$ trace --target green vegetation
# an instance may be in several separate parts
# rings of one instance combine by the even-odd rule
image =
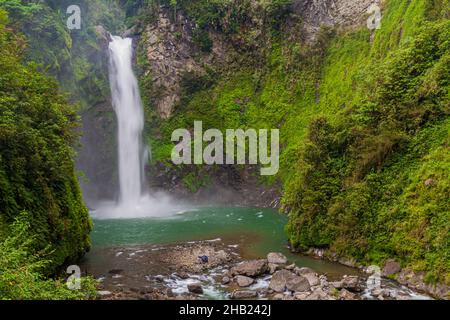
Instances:
[[[126,19],[116,1],[112,0],[82,0],[75,3],[80,6],[82,26],[80,30],[69,30],[65,24],[69,16],[66,11],[69,6],[74,4],[72,0],[65,0],[28,1],[22,0],[0,0],[0,7],[7,11],[11,21],[9,27],[26,35],[27,43],[25,54],[26,58],[39,64],[39,70],[56,78],[63,90],[70,93],[70,100],[81,104],[83,109],[91,107],[98,103],[107,101],[109,97],[109,88],[107,70],[107,59],[101,46],[96,31],[96,26],[100,25],[112,33],[126,28],[122,22]]]
[[[335,116],[325,114],[311,123],[301,159],[297,163],[298,178],[287,183],[284,203],[291,213],[287,229],[292,245],[300,248],[317,247],[328,248],[342,256],[353,257],[364,263],[381,263],[389,257],[395,257],[405,265],[428,272],[428,280],[450,283],[449,245],[450,219],[449,186],[448,181],[450,164],[449,141],[449,83],[450,53],[449,40],[450,24],[448,19],[425,20],[427,12],[420,1],[406,2],[388,2],[383,27],[369,48],[353,52],[353,68],[344,72],[335,69],[346,67],[334,59],[337,48],[347,48],[349,41],[352,48],[359,48],[352,39],[338,38],[332,41],[327,59],[334,60],[325,66],[325,78],[329,70],[333,72],[330,84],[339,84],[335,89],[323,88],[333,95],[331,101],[325,102],[337,112],[339,107],[343,110]],[[403,11],[404,26],[388,19],[399,13]],[[404,28],[403,38],[398,38],[398,30]],[[413,23],[406,19],[410,13],[414,16]],[[391,37],[397,37],[394,44]],[[336,78],[344,75],[342,81]]]
[[[381,30],[371,31],[364,27],[347,29],[324,27],[310,40],[302,32],[302,21],[291,9],[291,0],[249,1],[197,0],[81,1],[84,29],[68,31],[65,11],[72,1],[40,1],[0,0],[0,9],[6,10],[11,19],[8,23],[4,10],[0,10],[0,249],[0,299],[34,298],[76,299],[93,297],[93,279],[86,279],[85,290],[78,292],[68,291],[61,281],[47,279],[63,264],[78,258],[89,248],[91,223],[81,195],[74,167],[78,122],[76,111],[66,100],[78,101],[82,110],[107,100],[109,93],[105,62],[95,26],[101,25],[114,33],[136,24],[138,30],[155,21],[160,4],[173,14],[173,24],[181,11],[195,23],[191,37],[199,49],[197,61],[212,52],[214,35],[221,34],[229,52],[228,65],[204,65],[205,72],[189,72],[183,75],[181,100],[170,119],[161,119],[151,104],[158,94],[155,90],[144,43],[139,44],[137,58],[146,116],[146,139],[152,148],[152,160],[170,168],[171,134],[175,128],[191,128],[195,121],[203,121],[204,128],[280,128],[281,146],[280,173],[261,182],[283,184],[283,209],[290,214],[286,231],[293,247],[300,250],[318,247],[365,264],[381,264],[388,258],[398,259],[403,266],[426,272],[428,281],[450,283],[450,89],[450,0],[390,0],[384,2]],[[173,167],[189,191],[195,192],[209,183],[214,172],[201,167]],[[53,75],[70,97],[61,94],[56,83],[43,74]]]
[[[52,274],[64,263],[76,260],[83,255],[90,246],[89,233],[91,229],[91,222],[82,198],[74,168],[74,151],[72,147],[77,140],[77,132],[78,118],[73,108],[59,91],[55,82],[38,72],[35,65],[23,63],[22,56],[24,42],[22,37],[14,34],[6,28],[8,22],[6,13],[0,9],[0,209],[0,298],[12,299],[17,298],[29,299],[50,298],[76,298],[85,293],[71,293],[59,282],[45,279],[43,274]],[[25,211],[28,215],[20,214]]]
[[[266,6],[261,30],[252,21],[248,2],[199,1],[177,1],[178,8],[184,10],[204,30],[223,33],[231,44],[238,44],[236,62],[224,69],[210,70],[207,75],[187,74],[183,83],[183,96],[173,116],[167,121],[155,122],[154,115],[149,122],[152,137],[160,137],[151,145],[157,157],[153,160],[166,162],[170,155],[170,135],[174,128],[192,127],[194,120],[203,120],[204,127],[225,128],[280,128],[282,150],[280,174],[268,181],[281,180],[284,186],[284,207],[290,218],[286,229],[293,247],[303,250],[313,247],[326,248],[343,256],[356,259],[363,263],[383,263],[385,259],[395,257],[404,265],[428,272],[428,280],[450,283],[450,256],[449,152],[449,9],[448,0],[424,1],[387,1],[383,7],[382,29],[372,32],[365,28],[354,30],[335,30],[323,27],[312,44],[305,43],[297,27],[300,23],[284,2],[271,2],[287,23],[267,18],[270,14]],[[194,173],[184,169],[188,182]],[[262,34],[259,38],[241,35]]]
[[[46,279],[43,275],[53,263],[45,258],[48,253],[44,250],[39,252],[35,251],[34,246],[35,236],[32,232],[31,217],[27,214],[23,213],[17,217],[10,227],[11,231],[10,235],[0,243],[0,282],[0,299],[13,300],[77,300],[82,299],[95,298],[96,294],[96,283],[94,279],[86,277],[80,279],[80,290],[69,290],[63,281],[57,280]]]

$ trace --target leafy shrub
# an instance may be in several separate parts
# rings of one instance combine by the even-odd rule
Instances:
[[[16,217],[15,221],[10,226],[10,235],[3,240],[0,239],[0,300],[62,300],[87,299],[96,297],[96,287],[95,280],[91,278],[81,278],[81,290],[69,290],[64,282],[60,280],[46,279],[43,275],[43,271],[53,263],[45,258],[49,256],[49,249],[38,251],[34,251],[36,237],[32,232],[31,219],[30,215],[26,213],[22,213]]]
[[[4,30],[7,22],[5,13],[0,10],[0,96],[0,214],[4,223],[11,223],[21,211],[33,212],[29,217],[36,239],[33,243],[37,250],[45,248],[50,244],[54,250],[51,254],[52,265],[48,268],[48,272],[67,261],[77,259],[90,247],[89,233],[91,229],[91,223],[87,209],[84,204],[75,172],[74,163],[75,153],[73,147],[77,141],[78,118],[73,107],[67,103],[66,99],[59,91],[56,83],[38,72],[35,65],[22,63],[21,48],[22,38]]]

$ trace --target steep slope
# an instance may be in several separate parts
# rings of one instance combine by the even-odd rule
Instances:
[[[26,222],[30,227],[30,243],[34,239],[32,252],[47,249],[46,257],[52,262],[46,272],[51,272],[67,261],[74,261],[83,255],[90,247],[90,238],[91,222],[82,198],[75,171],[73,146],[77,140],[76,128],[78,124],[78,118],[73,108],[59,91],[56,82],[39,73],[35,65],[25,63],[22,57],[24,46],[23,37],[13,34],[7,26],[6,12],[0,10],[0,169],[0,215],[3,226],[0,238],[3,242],[10,231],[8,226],[26,212],[28,218]]]
[[[425,281],[449,283],[449,230],[448,175],[449,51],[448,42],[449,20],[448,1],[386,1],[381,5],[383,17],[380,30],[371,31],[365,25],[368,2],[341,1],[334,7],[323,2],[320,10],[313,9],[320,3],[315,1],[272,1],[236,1],[230,2],[180,1],[175,5],[148,9],[154,18],[142,28],[140,59],[143,93],[147,95],[148,131],[156,162],[164,163],[165,172],[170,168],[171,132],[178,127],[191,128],[194,120],[202,120],[207,128],[280,128],[282,150],[280,175],[264,183],[283,183],[283,204],[291,219],[287,231],[293,247],[303,250],[313,247],[328,249],[330,257],[352,259],[365,264],[376,263],[381,265],[389,258],[396,258],[404,267],[426,272]],[[203,168],[193,167],[172,167],[175,182],[180,177],[185,186],[194,192],[205,188],[218,177],[227,183],[220,173],[228,168]],[[164,76],[173,72],[172,82],[180,88],[168,102],[164,98]],[[181,54],[188,63],[178,67],[175,57]],[[246,170],[233,173],[232,177],[246,177]],[[155,107],[162,104],[165,111]]]

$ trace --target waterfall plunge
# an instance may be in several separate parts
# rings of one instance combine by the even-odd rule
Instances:
[[[162,216],[166,216],[174,213],[180,209],[173,205],[167,196],[161,193],[152,195],[146,194],[143,187],[144,175],[143,171],[147,153],[142,143],[142,133],[144,125],[144,115],[137,80],[133,72],[132,66],[133,50],[131,38],[123,38],[116,36],[112,36],[112,40],[109,45],[110,64],[109,73],[113,107],[117,116],[118,126],[118,154],[120,195],[117,203],[105,202],[92,212],[94,218],[132,218]]]
[[[124,206],[131,206],[140,200],[142,192],[143,169],[142,134],[144,119],[140,95],[136,78],[132,70],[132,39],[128,38],[123,39],[115,35],[109,45],[110,55],[110,82],[113,106],[117,116],[118,124],[118,153],[120,190],[119,205]]]

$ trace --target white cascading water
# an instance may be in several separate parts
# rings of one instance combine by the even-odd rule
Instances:
[[[117,116],[118,126],[118,154],[120,191],[119,202],[119,206],[131,206],[138,203],[141,197],[142,191],[142,164],[144,160],[142,158],[142,132],[144,124],[144,118],[140,95],[137,80],[132,69],[132,39],[113,36],[109,45],[110,55],[110,82],[113,106]]]
[[[104,202],[92,213],[95,218],[132,218],[170,215],[178,210],[172,203],[166,195],[159,193],[152,196],[144,192],[142,181],[144,181],[144,166],[147,152],[142,143],[142,133],[144,125],[144,117],[138,83],[132,69],[133,47],[131,38],[123,38],[113,35],[109,47],[110,63],[109,74],[113,106],[117,117],[118,125],[118,159],[120,195],[116,203]]]

